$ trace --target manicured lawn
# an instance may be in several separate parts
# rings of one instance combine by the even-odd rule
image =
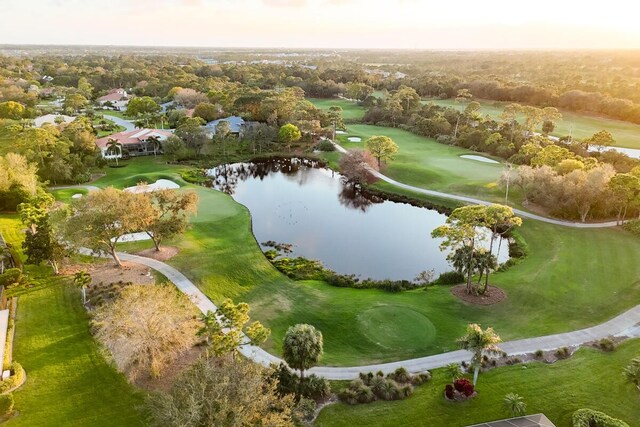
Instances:
[[[562,111],[563,116],[563,120],[556,122],[556,128],[552,135],[559,136],[563,136],[571,134],[576,138],[586,138],[601,130],[608,130],[613,136],[616,141],[616,146],[631,148],[640,148],[640,125],[627,122],[584,114],[579,114],[567,111]],[[481,113],[496,118],[501,114],[504,108],[508,103],[486,100],[480,102],[482,106]],[[459,103],[454,100],[449,99],[445,100],[434,99],[430,99],[422,102],[432,102],[437,105],[452,107],[457,109],[462,110],[466,107],[467,103]]]
[[[576,410],[585,407],[602,411],[633,426],[640,420],[639,392],[632,384],[625,382],[621,372],[631,359],[640,354],[640,339],[624,342],[614,353],[604,353],[594,349],[581,349],[572,358],[549,365],[538,362],[499,368],[481,374],[478,381],[478,396],[471,401],[460,403],[446,402],[443,396],[444,385],[450,381],[441,370],[435,370],[432,381],[416,389],[414,395],[405,400],[392,402],[377,402],[370,404],[351,406],[340,403],[328,406],[321,412],[315,426],[344,426],[365,425],[388,426],[439,426],[458,427],[510,417],[509,412],[504,408],[502,400],[506,393],[514,392],[522,396],[527,406],[527,414],[543,413],[559,427],[571,427],[571,414]]]
[[[343,110],[343,120],[361,121],[367,109],[354,102],[337,98],[332,99],[310,98],[306,99],[311,102],[315,106],[321,110],[329,110],[330,107],[335,106],[340,106]]]
[[[165,243],[181,248],[179,255],[168,261],[194,281],[213,300],[219,302],[225,297],[250,302],[253,316],[272,328],[272,336],[265,347],[276,354],[280,354],[282,337],[290,325],[304,322],[313,324],[324,333],[326,353],[323,364],[348,365],[423,356],[455,349],[455,340],[462,332],[466,323],[473,322],[494,326],[505,340],[565,331],[600,323],[633,306],[640,296],[640,267],[635,256],[640,250],[640,240],[621,230],[580,230],[527,221],[521,231],[529,246],[530,256],[507,272],[495,274],[492,281],[508,292],[507,300],[493,307],[470,307],[452,297],[447,286],[401,293],[335,288],[321,282],[293,282],[276,271],[264,258],[250,230],[249,212],[228,196],[202,187],[186,186],[197,190],[200,197],[199,213],[193,220],[193,228],[182,237]],[[148,171],[149,177],[174,176],[175,167],[166,168],[149,158],[132,160],[127,168],[113,169],[96,184],[132,185]],[[149,241],[120,247],[132,251],[151,246]],[[379,323],[387,318],[393,329]],[[136,178],[124,176],[125,170],[129,170]]]
[[[79,291],[69,283],[68,279],[52,277],[47,268],[30,267],[28,273],[36,285],[34,288],[14,290],[12,294],[19,295],[14,346],[14,359],[22,364],[27,373],[27,381],[23,387],[14,393],[16,409],[21,413],[6,425],[42,426],[47,425],[85,426],[90,425],[143,425],[142,418],[136,407],[142,403],[142,394],[136,391],[105,359],[89,332],[89,317],[81,305]],[[21,227],[15,215],[2,214],[0,218],[0,230],[8,241],[19,249],[22,237],[19,231]]]
[[[502,190],[497,187],[496,183],[504,170],[504,166],[500,164],[485,163],[459,157],[465,154],[479,154],[468,150],[441,144],[432,139],[419,136],[403,130],[386,127],[356,124],[347,126],[348,134],[339,136],[340,144],[349,149],[358,148],[364,148],[366,139],[375,135],[384,135],[390,137],[399,146],[399,150],[394,160],[383,166],[383,173],[401,182],[419,187],[491,199],[500,200],[503,196]],[[361,137],[363,142],[349,142],[347,138],[354,136]]]
[[[76,194],[80,194],[84,195],[88,193],[87,189],[79,188],[74,189],[63,189],[55,190],[51,191],[57,201],[60,201],[68,203],[72,200],[72,196]]]

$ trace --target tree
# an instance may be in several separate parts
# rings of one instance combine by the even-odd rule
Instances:
[[[92,280],[91,276],[84,270],[75,273],[73,281],[75,285],[81,288],[83,305],[86,305],[87,302],[86,297],[86,287],[91,284]]]
[[[509,412],[512,417],[520,417],[526,415],[526,405],[522,397],[515,393],[509,393],[504,396],[503,402],[506,408]]]
[[[398,151],[398,147],[396,143],[390,138],[386,136],[373,136],[368,138],[365,144],[370,153],[376,158],[378,163],[378,167],[382,166],[381,165],[381,161],[386,161],[393,160],[394,156]]]
[[[95,338],[110,351],[118,368],[134,379],[141,373],[147,373],[152,377],[159,377],[168,364],[195,344],[196,338],[195,334],[199,323],[194,315],[195,308],[185,295],[177,291],[172,285],[138,285],[134,284],[123,288],[113,302],[105,304],[96,309],[92,323],[96,330]]]
[[[62,259],[68,255],[70,251],[67,244],[62,241],[52,226],[48,214],[43,217],[38,218],[26,232],[25,239],[22,245],[25,254],[29,263],[37,265],[45,261],[50,264],[55,274],[59,274],[59,264]]]
[[[613,145],[615,141],[611,133],[606,130],[601,130],[585,140],[584,142],[586,150],[591,145],[595,145],[600,153],[606,148]]]
[[[640,391],[640,357],[635,357],[637,358],[632,359],[631,363],[627,366],[625,368],[623,372],[624,377],[630,382],[633,383]]]
[[[93,87],[88,81],[85,77],[80,77],[77,84],[78,92],[83,96],[89,100],[92,96],[93,91]]]
[[[289,151],[291,143],[298,141],[302,136],[300,131],[297,126],[290,123],[281,126],[278,133],[278,140],[282,143],[286,145]]]
[[[23,118],[25,113],[25,107],[21,104],[17,102],[13,101],[8,101],[0,103],[0,118],[6,119],[19,120]]]
[[[542,133],[545,135],[547,135],[553,132],[555,128],[555,124],[551,121],[547,120],[544,120],[542,126]]]
[[[193,108],[202,103],[208,102],[208,99],[206,95],[195,90],[190,88],[181,88],[177,90],[174,96],[176,103],[188,109]]]
[[[608,183],[615,174],[615,171],[611,165],[604,164],[587,170],[575,170],[564,176],[562,184],[562,188],[565,194],[564,198],[567,204],[574,207],[579,215],[581,222],[585,222],[593,206],[603,199],[608,189]]]
[[[139,194],[118,190],[110,187],[99,191],[94,191],[79,199],[74,200],[71,205],[71,212],[64,222],[63,227],[63,235],[69,241],[88,248],[96,252],[105,251],[110,254],[118,266],[123,267],[116,251],[118,242],[122,235],[146,230],[156,217],[156,213],[148,197],[144,194]]]
[[[350,83],[346,87],[346,96],[347,98],[356,100],[361,102],[369,96],[374,92],[374,88],[368,85],[363,83],[354,82]]]
[[[473,385],[475,387],[482,360],[483,354],[499,354],[501,351],[497,345],[502,341],[490,326],[485,331],[477,324],[468,324],[465,335],[458,339],[457,342],[460,348],[472,352],[472,356],[471,363],[474,367]]]
[[[154,155],[155,156],[157,156],[157,151],[162,148],[162,145],[158,136],[154,135],[147,137],[146,143],[147,141],[147,146],[149,146],[153,149]]]
[[[183,141],[187,147],[193,150],[198,154],[201,154],[202,147],[210,140],[202,126],[203,122],[202,118],[191,117],[183,120],[179,127],[175,130],[175,135]]]
[[[489,250],[484,253],[480,258],[479,263],[482,267],[479,272],[485,272],[485,280],[484,287],[481,293],[485,292],[487,288],[490,271],[497,266],[497,261],[493,254],[493,246],[496,239],[502,237],[514,228],[522,225],[522,219],[514,215],[512,207],[499,204],[493,204],[484,208],[484,212],[482,220],[483,225],[490,230],[491,234],[490,241]]]
[[[269,427],[294,425],[291,415],[294,402],[293,394],[282,396],[277,392],[277,380],[271,379],[270,370],[242,358],[232,360],[225,358],[203,357],[177,380],[170,391],[152,394],[146,400],[147,411],[151,418],[152,425],[160,427],[205,426],[248,426]]]
[[[371,176],[371,170],[377,170],[377,164],[370,152],[362,150],[352,150],[342,156],[339,164],[342,175],[351,183],[361,186],[366,183]]]
[[[63,104],[64,108],[76,112],[85,107],[88,103],[87,98],[82,95],[78,93],[74,93],[66,96]]]
[[[343,109],[339,106],[331,106],[327,114],[328,118],[330,122],[333,126],[333,138],[334,142],[336,138],[336,129],[344,129],[345,125],[342,116]]]
[[[109,138],[107,141],[106,148],[106,154],[114,156],[115,162],[116,160],[116,165],[118,165],[118,157],[122,156],[122,145],[119,141],[119,140],[113,138]]]
[[[127,106],[126,115],[130,117],[134,117],[136,118],[142,115],[152,113],[157,113],[162,110],[161,106],[156,103],[151,97],[147,96],[141,97],[136,97],[130,100]]]
[[[477,229],[483,225],[486,207],[482,205],[472,205],[455,209],[447,219],[445,224],[434,229],[431,234],[433,238],[442,238],[444,239],[440,246],[441,251],[448,248],[453,251],[448,257],[449,260],[454,260],[454,258],[466,254],[467,259],[465,268],[467,279],[467,293],[476,292],[472,286],[471,277],[475,269],[476,257],[476,243],[483,238]],[[464,263],[464,258],[460,262]]]
[[[270,329],[266,328],[258,321],[254,321],[250,325],[246,326],[249,321],[249,305],[245,303],[234,304],[230,299],[226,299],[217,309],[215,312],[209,311],[201,316],[203,323],[203,327],[199,329],[197,334],[206,338],[216,356],[222,356],[230,353],[235,359],[235,355],[239,348],[246,345],[253,345],[258,346],[265,342],[270,334]]]
[[[448,377],[451,377],[451,381],[453,382],[457,379],[462,377],[463,373],[462,372],[461,366],[457,363],[448,363],[444,368],[446,373]]]
[[[630,205],[638,205],[640,202],[640,179],[634,175],[628,174],[617,174],[612,177],[608,184],[610,190],[612,194],[612,199],[617,209],[617,223],[624,222],[628,209]]]
[[[160,244],[164,239],[168,239],[183,233],[189,227],[189,216],[197,212],[198,196],[194,191],[179,192],[171,189],[161,189],[147,193],[143,193],[149,198],[155,213],[154,217],[150,220],[145,230],[154,243],[157,252],[160,250]]]
[[[220,116],[219,107],[211,103],[206,102],[202,102],[197,105],[194,110],[193,116],[202,118],[205,122],[209,122],[217,119]]]
[[[323,353],[323,337],[321,332],[316,330],[312,325],[304,324],[297,324],[297,325],[289,327],[285,335],[283,345],[283,357],[287,364],[293,369],[299,370],[301,383],[304,377],[304,371],[318,363]]]

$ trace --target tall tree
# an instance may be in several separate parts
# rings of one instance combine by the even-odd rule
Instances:
[[[113,138],[109,138],[107,141],[106,148],[106,154],[114,156],[115,162],[116,160],[116,165],[118,165],[118,158],[123,155],[122,154],[122,145],[119,140]]]
[[[170,391],[152,394],[147,399],[146,404],[153,426],[164,427],[205,426],[238,426],[277,427],[293,425],[291,413],[294,403],[293,395],[281,396],[277,391],[277,382],[270,379],[270,371],[250,361],[240,358],[233,360],[226,358],[203,357],[176,381]]]
[[[390,138],[386,136],[373,136],[368,138],[365,144],[370,153],[376,158],[378,163],[378,167],[382,166],[381,165],[381,161],[386,161],[393,160],[394,156],[398,151],[398,147],[396,143]]]
[[[458,339],[457,342],[461,349],[470,351],[472,355],[471,363],[474,368],[473,385],[476,385],[479,371],[481,366],[482,360],[484,354],[497,354],[501,352],[500,348],[496,345],[502,341],[490,326],[484,330],[477,324],[468,324],[465,335]]]
[[[304,371],[314,366],[320,359],[323,353],[323,340],[322,333],[316,330],[312,325],[304,324],[297,324],[297,325],[289,327],[285,335],[283,345],[283,358],[291,368],[295,369],[300,371],[301,382],[304,377]]]
[[[628,174],[617,174],[612,177],[608,184],[610,190],[612,194],[612,200],[617,210],[617,223],[624,222],[626,217],[628,208],[633,205],[636,206],[640,205],[640,179],[634,175]]]
[[[352,150],[342,156],[340,160],[340,171],[344,177],[346,177],[349,182],[355,185],[361,185],[366,184],[368,179],[372,176],[370,170],[377,170],[377,162],[369,152],[362,150]]]
[[[264,343],[270,334],[270,329],[264,327],[259,321],[255,321],[248,325],[249,319],[249,305],[245,303],[234,304],[230,299],[226,299],[217,309],[215,312],[209,311],[201,317],[204,326],[198,330],[198,335],[206,338],[216,356],[222,356],[230,353],[234,358],[239,348],[246,345],[253,345],[258,346]]]
[[[86,247],[96,252],[105,251],[112,257],[118,266],[123,267],[117,253],[117,245],[122,235],[135,232],[145,231],[156,217],[156,213],[148,197],[144,194],[139,194],[118,190],[111,187],[102,190],[91,192],[85,196],[72,202],[70,215],[66,219],[63,226],[63,236],[73,243]]]
[[[136,118],[142,115],[150,113],[157,113],[161,111],[161,106],[156,103],[151,97],[147,96],[141,97],[136,97],[130,100],[127,106],[126,114],[127,116]]]
[[[123,288],[115,300],[98,307],[95,311],[92,323],[96,330],[95,338],[110,351],[118,368],[134,379],[141,373],[148,373],[152,378],[161,376],[166,366],[172,361],[195,344],[198,322],[195,316],[195,308],[185,295],[179,292],[171,285],[131,285]]]
[[[74,276],[73,281],[75,285],[81,288],[83,305],[86,305],[87,302],[86,297],[86,290],[87,286],[91,284],[93,278],[84,270],[75,273]]]
[[[189,216],[197,212],[198,196],[194,191],[179,192],[172,189],[162,189],[144,194],[149,198],[154,210],[154,216],[149,220],[145,230],[154,243],[157,252],[160,250],[160,245],[164,239],[168,239],[183,233],[189,227]]]

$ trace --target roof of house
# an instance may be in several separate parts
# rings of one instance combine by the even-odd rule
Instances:
[[[106,148],[107,142],[111,139],[116,139],[123,145],[137,144],[146,140],[152,136],[157,136],[160,140],[164,140],[171,136],[172,132],[168,130],[154,129],[136,129],[113,134],[96,140],[96,145],[100,148]]]
[[[483,423],[467,427],[556,427],[545,415],[540,413],[541,414],[530,415],[514,418]]]
[[[245,123],[244,118],[237,116],[230,116],[230,117],[218,119],[207,123],[204,127],[215,132],[215,128],[218,123],[222,121],[226,121],[229,122],[230,128],[230,133],[239,133],[241,128]]]
[[[34,123],[35,127],[41,127],[44,123],[56,124],[55,119],[60,116],[64,121],[64,123],[69,123],[75,120],[75,117],[65,115],[53,114],[49,114],[41,116],[34,119]]]
[[[97,99],[98,102],[117,101],[122,100],[120,99],[126,98],[126,91],[123,89],[118,88],[120,89],[112,89],[108,94],[98,98]]]

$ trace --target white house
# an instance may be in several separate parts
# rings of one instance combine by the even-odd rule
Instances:
[[[108,94],[101,97],[97,98],[97,102],[100,106],[105,107],[110,107],[116,110],[123,111],[125,110],[127,106],[129,101],[127,93],[125,89],[120,88],[116,89],[112,89]]]

